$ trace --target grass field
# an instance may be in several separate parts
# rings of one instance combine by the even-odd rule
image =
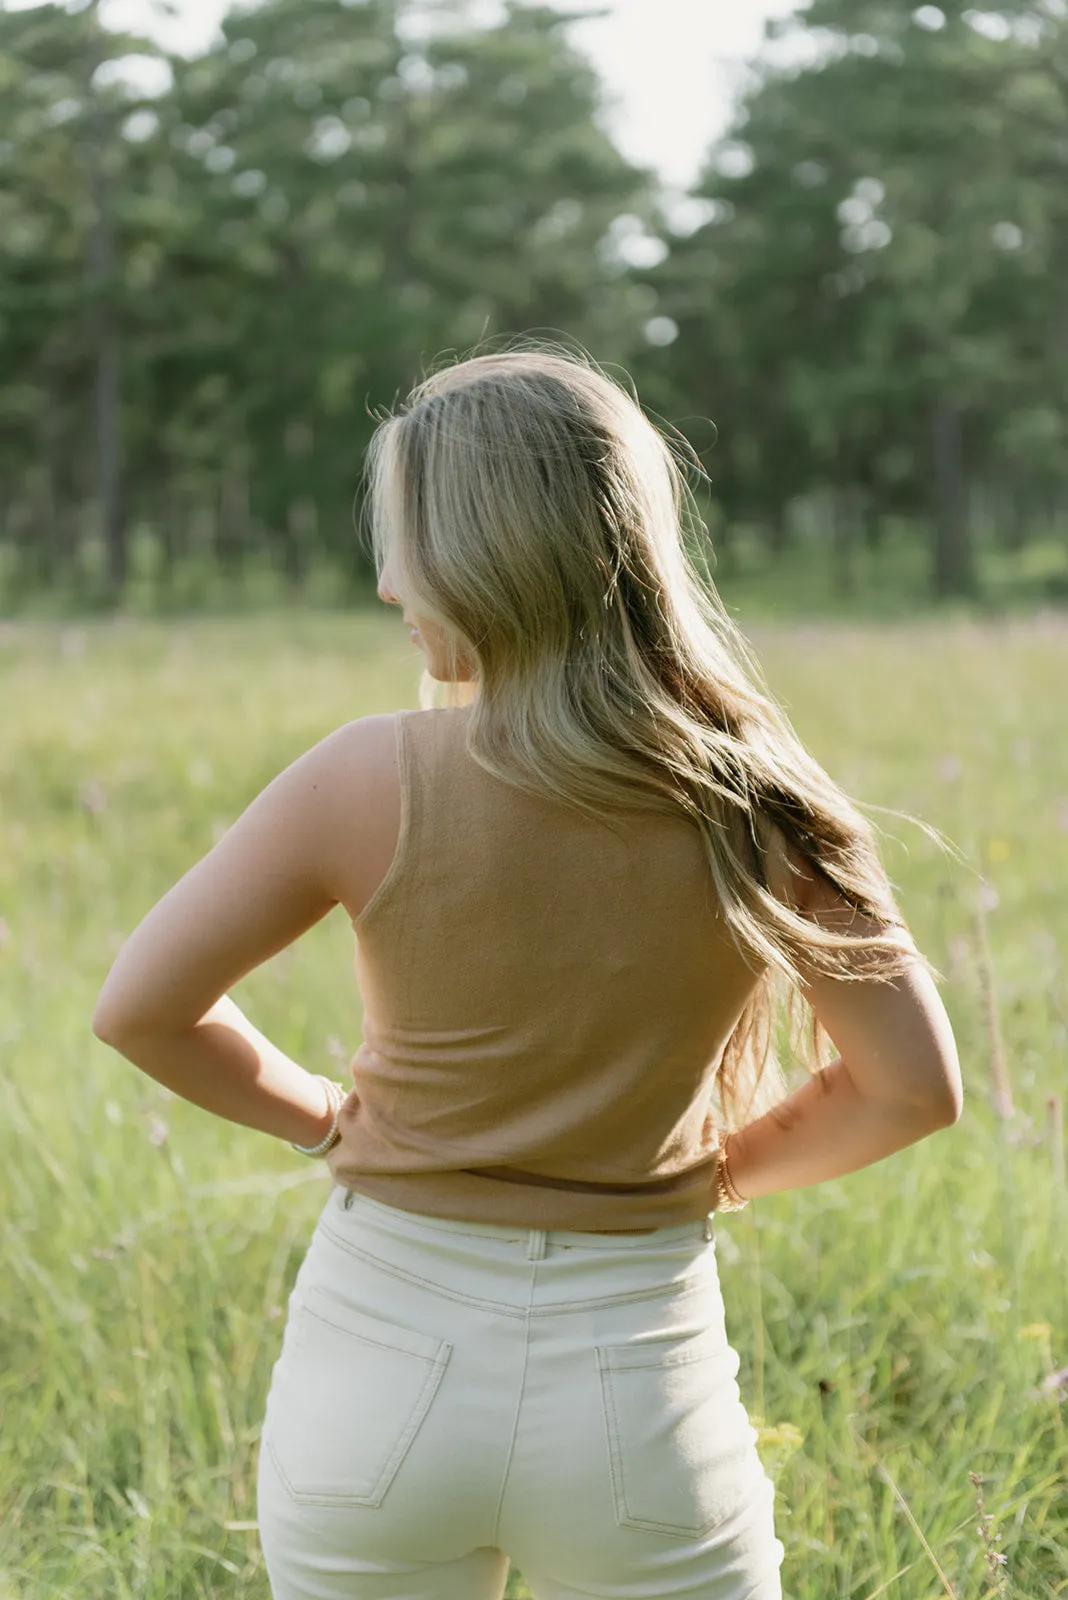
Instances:
[[[254,1524],[257,1436],[289,1291],[328,1188],[323,1166],[175,1098],[91,1036],[91,1006],[117,947],[139,919],[283,766],[336,725],[362,714],[416,704],[419,658],[396,619],[301,613],[227,620],[0,624],[0,1411],[0,1599],[265,1600],[269,1593]],[[739,1381],[775,1480],[789,1600],[920,1600],[1068,1595],[1068,1213],[1057,1111],[1068,1084],[1068,747],[1064,721],[1068,620],[1049,614],[1008,622],[781,626],[751,631],[773,687],[809,746],[854,797],[918,814],[952,839],[964,860],[943,853],[918,827],[878,811],[887,864],[919,944],[940,969],[962,1056],[967,1102],[960,1124],[865,1172],[829,1185],[765,1199],[716,1226],[728,1321],[743,1362]],[[309,1069],[343,1074],[360,1034],[349,925],[338,912],[239,986],[234,995],[259,1027]],[[1013,1105],[996,1108],[990,1067],[1000,1059]]]

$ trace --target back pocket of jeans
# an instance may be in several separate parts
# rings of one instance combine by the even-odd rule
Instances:
[[[437,1393],[453,1347],[447,1341],[391,1323],[342,1303],[318,1287],[311,1287],[293,1313],[272,1378],[261,1440],[293,1500],[343,1506],[377,1507],[383,1500]]]
[[[690,1336],[670,1336],[638,1343],[596,1347],[617,1525],[680,1537],[699,1538],[739,1511],[756,1491],[764,1473],[755,1450],[756,1431],[749,1424],[735,1380],[739,1357],[717,1331]]]

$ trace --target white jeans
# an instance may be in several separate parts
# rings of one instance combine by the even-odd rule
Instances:
[[[290,1298],[281,1352],[273,1370],[257,1465],[259,1533],[274,1600],[502,1600],[510,1557],[538,1600],[683,1600],[779,1600],[782,1547],[773,1530],[773,1486],[763,1471],[735,1379],[739,1360],[727,1341],[710,1219],[628,1236],[467,1223],[418,1215],[335,1187],[324,1206]]]

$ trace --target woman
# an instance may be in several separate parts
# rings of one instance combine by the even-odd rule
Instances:
[[[929,971],[898,911],[868,822],[805,750],[767,691],[711,584],[698,582],[683,537],[689,490],[670,447],[630,394],[588,360],[530,341],[462,361],[429,376],[372,437],[367,498],[381,599],[401,607],[427,663],[418,710],[360,718],[331,734],[274,780],[208,855],[161,900],[120,952],[94,1012],[94,1031],[184,1097],[325,1160],[334,1182],[297,1278],[267,1402],[258,1469],[259,1531],[275,1600],[500,1600],[512,1558],[538,1600],[586,1596],[769,1600],[782,1594],[771,1495],[735,1380],[738,1362],[725,1333],[710,1214],[868,1165],[958,1119],[962,1089],[953,1035]],[[225,990],[340,903],[352,921],[365,1022],[349,1093],[290,1062],[244,1018]],[[771,1047],[777,998],[794,996],[811,1010],[810,1080],[788,1096]],[[840,1053],[823,1065],[824,1033]]]

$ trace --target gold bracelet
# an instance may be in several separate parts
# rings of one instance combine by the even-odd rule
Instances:
[[[729,1172],[727,1148],[730,1135],[726,1135],[720,1143],[713,1190],[715,1203],[713,1209],[717,1211],[739,1211],[749,1204],[748,1199],[741,1196],[735,1187]]]

